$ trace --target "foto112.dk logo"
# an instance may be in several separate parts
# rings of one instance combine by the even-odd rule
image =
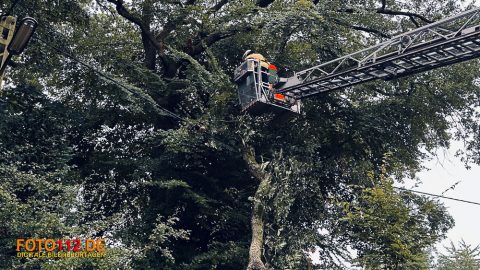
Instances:
[[[40,239],[32,238],[26,239],[20,238],[16,240],[16,245],[17,257],[36,258],[51,258],[74,257],[94,257],[99,258],[105,256],[105,239]]]

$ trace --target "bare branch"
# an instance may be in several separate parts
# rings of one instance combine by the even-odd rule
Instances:
[[[120,15],[131,22],[138,26],[142,32],[142,33],[146,35],[150,41],[156,47],[158,51],[162,51],[162,46],[160,42],[158,42],[151,31],[150,32],[149,27],[144,24],[142,20],[139,16],[136,16],[126,9],[124,5],[123,4],[123,0],[106,0],[109,2],[115,4],[116,9],[119,14]]]
[[[375,9],[369,9],[367,10],[373,11],[379,14],[405,16],[412,18],[416,18],[427,23],[433,23],[434,21],[435,20],[431,20],[420,14],[414,13],[412,12],[398,11],[387,9],[382,6],[381,8]],[[352,13],[357,13],[357,10],[353,8],[341,8],[343,9],[338,9],[337,12]]]
[[[386,9],[377,9],[377,13],[381,14],[392,15],[408,16],[409,17],[417,18],[427,23],[433,23],[434,21],[429,19],[424,16],[423,15],[411,12],[397,11]]]
[[[391,35],[390,35],[379,30],[362,26],[356,25],[352,25],[345,22],[337,19],[333,19],[334,22],[338,24],[352,29],[361,31],[374,34],[385,38],[391,38]]]
[[[269,177],[269,175],[262,169],[260,164],[258,164],[255,158],[255,153],[254,148],[244,143],[243,146],[242,153],[243,159],[245,162],[247,166],[247,168],[251,175],[259,182],[260,182]]]

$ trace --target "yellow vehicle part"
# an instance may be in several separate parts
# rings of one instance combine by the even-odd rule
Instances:
[[[3,85],[3,79],[5,71],[4,64],[6,66],[9,54],[8,50],[8,46],[12,40],[15,31],[16,23],[16,18],[12,16],[5,16],[0,19],[0,55],[1,63],[0,67],[2,67],[3,72],[0,73],[0,90]]]

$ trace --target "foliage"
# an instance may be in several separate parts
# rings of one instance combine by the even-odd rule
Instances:
[[[450,247],[447,247],[447,254],[440,254],[437,267],[434,269],[443,270],[451,270],[456,269],[469,270],[480,269],[479,246],[473,247],[462,240],[459,242],[458,247],[451,243]]]
[[[476,79],[479,62],[473,61],[390,82],[374,82],[305,100],[305,114],[296,116],[240,115],[232,74],[246,48],[263,53],[279,67],[282,76],[361,48],[395,34],[426,23],[417,17],[385,14],[385,9],[411,11],[435,20],[460,10],[455,1],[386,1],[383,10],[377,1],[319,1],[250,0],[230,1],[99,0],[65,1],[23,0],[15,9],[16,16],[36,16],[40,24],[36,36],[22,57],[15,59],[17,67],[9,70],[9,82],[2,96],[0,118],[0,262],[3,269],[245,269],[248,263],[253,198],[260,184],[249,169],[242,150],[246,144],[256,150],[252,160],[270,179],[260,197],[264,207],[264,241],[262,258],[267,266],[276,269],[301,269],[313,266],[308,253],[316,250],[320,255],[317,269],[345,269],[350,262],[367,269],[426,269],[428,248],[441,238],[453,224],[444,207],[437,201],[394,189],[392,183],[415,175],[421,168],[421,162],[439,147],[447,147],[451,138],[463,139],[468,146],[463,156],[467,162],[480,160],[478,138],[478,101],[480,94]],[[14,240],[19,237],[66,237],[72,236],[107,238],[108,257],[100,260],[27,260],[14,258]]]
[[[444,234],[453,224],[453,220],[447,215],[444,207],[438,205],[434,202],[414,195],[408,192],[396,192],[392,186],[393,181],[381,176],[372,188],[361,189],[359,199],[349,203],[340,203],[343,208],[344,216],[341,220],[348,229],[351,238],[358,241],[353,243],[353,247],[359,251],[355,261],[369,269],[428,269],[427,248],[433,245],[438,240],[438,236]]]

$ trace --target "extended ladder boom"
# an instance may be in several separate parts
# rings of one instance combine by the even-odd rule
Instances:
[[[377,79],[389,80],[480,57],[480,7],[459,14],[396,36],[391,39],[368,48],[313,67],[296,73],[282,88],[276,90],[277,93],[281,93],[296,99],[300,99],[324,92],[342,88]]]

